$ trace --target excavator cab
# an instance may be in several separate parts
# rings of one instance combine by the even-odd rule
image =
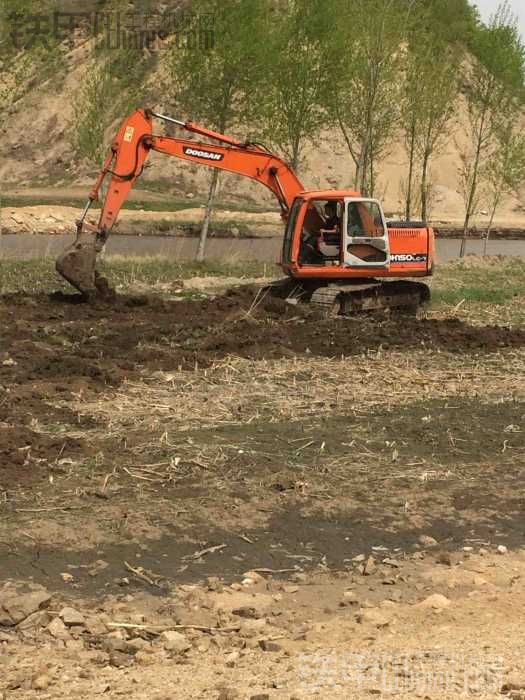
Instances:
[[[286,228],[282,252],[281,264],[297,273],[307,273],[310,267],[325,267],[336,268],[343,271],[357,270],[361,268],[387,268],[390,261],[389,233],[380,203],[376,200],[352,196],[333,197],[335,196],[300,196],[293,202]]]

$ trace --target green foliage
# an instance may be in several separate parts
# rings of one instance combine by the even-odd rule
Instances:
[[[32,81],[46,77],[60,56],[60,48],[52,33],[52,11],[55,3],[51,0],[38,1],[34,0],[4,0],[0,5],[0,115],[9,110],[10,106],[26,93]],[[41,23],[34,17],[42,17]]]
[[[419,7],[420,27],[426,35],[430,34],[439,41],[454,44],[460,44],[468,48],[476,36],[480,23],[477,7],[466,0],[419,0]]]
[[[72,141],[77,155],[97,164],[103,159],[107,146],[105,135],[109,126],[118,119],[122,119],[141,104],[143,84],[148,72],[149,62],[139,50],[133,48],[105,49],[99,44],[94,53],[94,58],[87,68],[83,79],[73,99],[73,111],[74,117],[72,135]]]
[[[463,301],[502,305],[513,301],[517,298],[525,298],[525,261],[520,257],[505,258],[495,264],[478,266],[460,262],[455,262],[448,266],[438,268],[438,272],[432,287],[432,302],[434,306],[442,303],[455,305]]]
[[[456,107],[459,86],[457,77],[459,68],[460,55],[456,48],[432,33],[425,34],[419,27],[413,34],[413,41],[409,43],[405,76],[404,96],[402,102],[402,126],[406,148],[409,159],[409,169],[405,192],[406,198],[405,215],[408,220],[411,216],[415,203],[419,204],[421,219],[426,220],[429,214],[432,185],[430,177],[430,167],[432,158],[444,146]]]
[[[193,119],[198,119],[221,133],[239,123],[248,115],[253,113],[251,106],[253,82],[260,76],[260,46],[257,41],[264,22],[268,3],[263,0],[200,0],[188,40],[202,35],[200,28],[201,15],[212,16],[214,37],[212,45],[202,46],[199,41],[191,40],[175,44],[168,58],[167,68],[172,80],[172,95],[185,113]],[[198,261],[204,260],[206,240],[218,184],[219,170],[213,169],[211,176],[209,193],[203,220],[197,256]]]
[[[504,195],[517,194],[518,190],[525,180],[525,137],[521,132],[521,126],[518,121],[518,115],[514,109],[501,115],[497,120],[494,129],[494,147],[486,165],[482,169],[482,179],[485,185],[484,190],[484,198],[489,205],[490,217],[485,234],[484,251],[486,253],[488,241],[497,211]]]
[[[73,104],[73,130],[72,135],[74,148],[77,154],[96,163],[101,161],[105,152],[104,135],[107,124],[107,117],[113,93],[111,74],[107,63],[98,64],[93,63],[88,66],[86,74],[75,96]]]
[[[254,106],[255,119],[260,125],[261,138],[285,156],[295,170],[298,166],[305,143],[315,138],[326,121],[324,106],[327,93],[331,86],[332,78],[325,42],[330,42],[330,34],[324,31],[323,20],[327,15],[327,5],[310,0],[292,0],[278,12],[270,13],[263,46],[264,52],[259,61],[264,68],[254,88],[257,99]]]
[[[239,123],[250,110],[250,89],[260,68],[258,60],[262,38],[260,32],[265,17],[266,3],[262,0],[200,0],[187,40],[174,44],[167,60],[167,67],[171,80],[171,96],[190,118],[203,120],[206,125],[221,131]],[[213,41],[211,46],[202,46],[201,42],[189,39],[201,36],[200,23],[202,14],[213,17]]]
[[[486,90],[478,91],[479,95],[473,92],[472,99],[490,100],[489,92],[496,82],[498,91],[502,90],[516,94],[523,92],[525,76],[525,50],[516,19],[510,8],[508,0],[504,0],[499,6],[488,25],[481,24],[474,35],[470,45],[471,51],[478,61],[478,65],[474,68],[473,77],[478,83],[482,81]],[[487,72],[493,82],[486,79]]]
[[[339,0],[334,3],[336,10],[333,20],[333,36],[331,50],[333,61],[333,89],[328,108],[333,121],[339,125],[356,168],[355,186],[364,193],[373,195],[375,189],[378,160],[384,156],[392,142],[398,122],[402,71],[404,66],[405,54],[403,46],[407,39],[407,11],[401,10],[396,0],[370,0],[364,3],[359,0]]]
[[[473,45],[476,58],[466,77],[467,85],[466,93],[468,110],[468,144],[461,153],[462,163],[460,178],[465,204],[464,234],[461,250],[461,256],[465,253],[467,235],[471,219],[475,212],[480,197],[479,188],[487,171],[481,167],[493,147],[500,115],[512,112],[518,120],[517,102],[522,98],[525,72],[525,59],[524,48],[515,19],[510,11],[508,3],[504,2],[499,7],[488,26],[480,26]]]

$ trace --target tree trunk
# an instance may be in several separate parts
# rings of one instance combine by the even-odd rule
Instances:
[[[487,252],[488,241],[492,230],[493,225],[496,212],[500,201],[501,195],[498,193],[493,203],[493,207],[491,213],[490,219],[485,233],[483,251],[483,256],[486,256]]]
[[[430,159],[430,154],[427,150],[424,155],[422,165],[421,188],[421,217],[422,221],[426,221],[428,216],[428,167]]]
[[[373,149],[371,151],[369,158],[369,179],[367,192],[367,196],[374,197],[375,189],[375,173],[374,166],[375,162],[374,158]]]
[[[298,137],[294,139],[292,145],[291,160],[290,164],[294,172],[297,172],[299,166],[300,148],[300,138]]]
[[[414,171],[415,153],[415,125],[412,123],[410,133],[409,158],[409,169],[407,187],[405,209],[405,220],[409,221],[411,217],[412,203],[412,188]]]
[[[478,185],[478,173],[482,150],[483,142],[485,135],[485,123],[488,116],[488,107],[486,107],[481,114],[477,137],[475,160],[473,168],[471,185],[467,202],[464,225],[459,257],[463,258],[465,254],[467,237],[471,217],[473,213],[474,204]]]
[[[212,173],[209,192],[205,210],[205,213],[201,228],[199,242],[196,257],[196,261],[201,262],[205,260],[205,250],[209,227],[219,176],[219,169],[214,168]]]
[[[349,152],[354,163],[356,170],[354,181],[354,189],[357,189],[358,185],[359,168],[359,164],[360,160],[356,153],[354,149],[349,135],[340,116],[338,114],[337,118],[341,131],[347,146]]]

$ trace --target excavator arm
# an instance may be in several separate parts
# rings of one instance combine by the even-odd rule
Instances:
[[[105,289],[96,271],[96,260],[135,182],[140,175],[150,152],[154,151],[195,163],[241,175],[260,182],[273,192],[279,204],[282,216],[286,219],[293,200],[304,187],[288,164],[259,145],[251,143],[243,143],[235,139],[201,127],[191,122],[184,122],[144,109],[138,109],[123,122],[113,143],[77,225],[76,241],[56,260],[56,269],[63,277],[87,297]],[[158,118],[218,143],[210,143],[153,134],[153,118]],[[110,177],[97,227],[90,225],[85,219],[91,205],[99,199],[101,186],[107,177]]]

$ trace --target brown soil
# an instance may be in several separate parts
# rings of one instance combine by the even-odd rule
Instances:
[[[301,654],[333,648],[348,654],[375,643],[395,654],[422,648],[421,630],[433,625],[435,613],[422,613],[413,605],[436,590],[454,599],[454,613],[442,613],[449,651],[476,650],[476,621],[485,613],[487,601],[524,569],[520,554],[501,570],[500,559],[466,562],[468,574],[445,563],[464,547],[519,548],[523,545],[523,391],[525,330],[474,325],[455,319],[373,316],[327,321],[310,309],[259,296],[257,287],[244,285],[214,299],[167,301],[153,296],[119,297],[114,304],[85,305],[75,296],[13,295],[0,299],[0,579],[40,582],[62,600],[109,620],[171,624],[185,605],[184,624],[232,624],[231,604],[246,605],[253,593],[236,590],[244,572],[257,567],[307,584],[292,598],[281,583],[260,584],[254,603],[269,602],[266,634],[279,639],[283,673],[275,675],[274,658],[237,638],[210,643],[200,631],[191,634],[192,651],[182,660],[165,659],[154,635],[142,632],[155,658],[144,670],[132,659],[134,671],[114,668],[98,637],[78,636],[59,649],[47,633],[2,641],[11,649],[5,688],[19,697],[34,697],[33,677],[51,649],[63,665],[46,669],[53,689],[45,697],[69,697],[68,677],[75,677],[76,694],[166,698],[165,684],[184,677],[180,698],[223,698],[220,685],[233,685],[245,699],[267,691],[270,698],[304,697],[296,667]],[[339,607],[344,588],[357,588],[360,607],[380,606],[379,624],[359,621],[355,608]],[[354,556],[402,559],[401,571],[383,564],[371,580],[359,573]],[[186,587],[217,575],[235,587],[226,596]],[[443,559],[418,560],[422,534],[435,536]],[[500,623],[481,618],[486,625],[501,626],[509,602],[499,597],[492,607]],[[355,697],[343,686],[322,688],[317,697]],[[241,649],[241,659],[225,667],[227,653]],[[210,677],[199,660],[218,667]],[[146,683],[156,691],[134,689],[134,682]],[[510,667],[519,650],[507,648]],[[485,597],[467,598],[482,585]],[[189,598],[179,606],[173,595]],[[434,690],[427,697],[449,697]],[[78,677],[80,667],[94,670]]]

